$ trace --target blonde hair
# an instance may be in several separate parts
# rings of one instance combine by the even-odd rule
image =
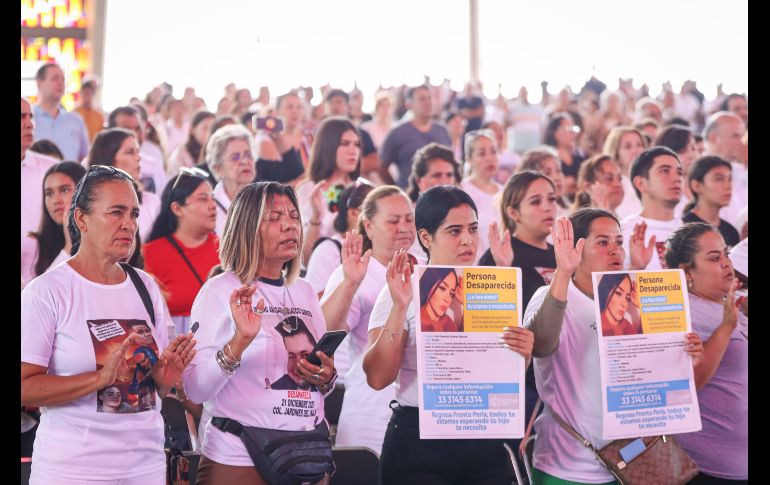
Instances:
[[[287,195],[299,213],[296,195],[290,186],[274,182],[257,182],[245,186],[238,192],[229,209],[223,232],[220,238],[219,253],[222,269],[233,272],[243,284],[247,284],[255,279],[261,262],[262,246],[260,238],[260,229],[268,203],[275,195]],[[284,263],[286,286],[291,284],[299,277],[301,258],[301,249],[294,258]],[[301,214],[298,222],[300,229],[298,248],[303,247]]]
[[[618,157],[622,136],[628,133],[634,133],[639,136],[645,148],[647,148],[647,143],[645,138],[641,131],[631,126],[616,126],[611,129],[607,136],[602,150],[603,154],[611,157],[614,162],[619,163]]]

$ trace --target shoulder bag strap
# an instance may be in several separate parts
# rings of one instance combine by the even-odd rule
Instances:
[[[243,425],[236,421],[229,418],[219,417],[212,417],[211,422],[215,427],[221,431],[233,434],[237,436],[240,436],[243,429]]]
[[[139,275],[133,267],[126,263],[119,263],[120,265],[128,275],[139,295],[152,322],[153,326],[156,326],[154,309],[150,295],[144,283]]]
[[[522,457],[526,454],[526,444],[528,440],[532,433],[533,427],[535,421],[539,411],[542,405],[542,401],[539,397],[534,407],[528,424],[526,430],[525,434],[521,441],[519,448],[519,452]]]
[[[591,442],[581,436],[572,426],[567,423],[556,413],[551,410],[550,412],[559,425],[560,425],[572,436],[580,442],[587,448],[596,454],[595,449],[591,443]]]
[[[164,237],[177,251],[183,259],[190,269],[201,286],[203,286],[204,282],[195,269],[192,264],[189,260],[184,253],[182,249],[176,241],[170,234]]]

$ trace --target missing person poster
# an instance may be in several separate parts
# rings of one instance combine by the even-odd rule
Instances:
[[[702,427],[695,385],[692,358],[685,352],[685,335],[692,330],[684,272],[677,270],[593,273],[593,284],[600,358],[603,406],[603,439],[628,438],[699,431]]]
[[[416,270],[415,300],[420,304],[417,316],[417,346],[420,437],[424,439],[517,438],[524,436],[525,413],[524,384],[526,362],[523,357],[505,347],[499,339],[504,327],[521,326],[521,270],[516,268],[428,266],[417,265]]]

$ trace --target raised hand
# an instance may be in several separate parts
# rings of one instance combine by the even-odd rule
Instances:
[[[261,313],[265,307],[264,299],[260,299],[256,307],[256,312],[252,305],[252,298],[257,288],[256,284],[252,286],[245,285],[233,291],[229,302],[232,316],[236,326],[236,334],[248,342],[251,342],[259,332],[261,327]]]
[[[392,298],[395,305],[399,305],[403,308],[407,308],[413,297],[411,278],[411,272],[409,264],[408,254],[404,249],[400,249],[396,253],[388,265],[386,276],[389,289]]]
[[[345,279],[357,285],[362,281],[366,274],[372,250],[371,248],[362,255],[363,238],[355,229],[346,235],[341,248],[341,262]]]
[[[99,390],[114,383],[118,375],[127,369],[125,355],[136,334],[129,334],[121,343],[119,346],[115,346],[110,352],[104,366],[98,371],[99,381]]]
[[[511,244],[511,237],[510,232],[507,228],[503,233],[501,238],[497,221],[492,221],[489,226],[488,236],[490,247],[490,251],[496,266],[511,266],[514,258],[514,253]]]
[[[311,207],[312,211],[311,220],[318,221],[324,212],[325,201],[324,200],[323,193],[326,189],[328,184],[324,181],[320,181],[314,185],[309,195],[311,202]]]
[[[164,350],[152,370],[152,376],[155,383],[159,388],[168,389],[176,385],[180,380],[185,367],[191,362],[196,352],[194,348],[196,344],[193,333],[189,333],[175,337],[169,345]]]
[[[723,301],[723,317],[722,324],[727,326],[732,330],[736,328],[738,321],[738,314],[740,307],[740,302],[736,300],[735,295],[736,291],[740,288],[741,284],[737,278],[735,278],[726,296]]]
[[[635,225],[629,240],[630,269],[642,270],[646,268],[652,258],[655,248],[656,237],[654,235],[650,238],[647,246],[644,245],[647,223],[643,221]]]
[[[596,207],[607,211],[612,212],[609,202],[609,188],[605,184],[599,183],[594,183],[592,187],[591,193],[591,197]]]
[[[586,240],[582,238],[574,244],[574,237],[572,225],[569,219],[563,217],[558,219],[550,229],[551,235],[553,240],[557,269],[571,276],[577,268],[582,258],[582,252]]]

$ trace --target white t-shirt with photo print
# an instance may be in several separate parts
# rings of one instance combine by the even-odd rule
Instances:
[[[289,359],[298,359],[305,356],[326,331],[326,326],[317,295],[307,281],[299,279],[287,287],[263,281],[257,281],[258,288],[252,297],[252,305],[256,306],[260,299],[264,299],[266,307],[261,319],[261,330],[241,355],[241,365],[232,376],[227,376],[217,363],[215,356],[231,339],[235,332],[229,301],[233,291],[242,286],[238,278],[229,271],[208,280],[200,290],[191,309],[191,321],[198,322],[196,355],[182,374],[185,389],[190,401],[203,404],[212,417],[230,418],[244,425],[283,430],[311,430],[324,419],[323,397],[315,386],[301,387],[293,382],[288,367]],[[208,458],[218,463],[234,466],[254,466],[239,436],[223,432],[208,422],[204,428],[201,451]],[[284,336],[276,327],[290,317],[297,317],[312,335],[313,339],[300,338],[302,353],[290,355]],[[302,333],[298,322],[291,319],[286,327],[293,333]],[[284,307],[289,308],[289,317],[280,313]]]
[[[168,345],[167,328],[170,316],[156,284],[146,273],[137,270],[152,299],[157,326],[153,325],[138,293],[128,275],[123,282],[113,285],[98,284],[84,278],[67,263],[63,263],[31,281],[24,289],[21,296],[21,362],[46,367],[50,375],[71,376],[97,370],[97,362],[102,361],[110,343],[121,341],[130,330],[128,323],[144,323],[152,331],[143,344],[144,350],[134,353],[136,345],[130,349],[126,367],[121,375],[130,379],[121,385],[126,390],[132,383],[130,377],[143,377],[132,372],[136,362],[149,347],[156,356]],[[131,412],[106,413],[99,410],[97,391],[64,404],[41,407],[41,418],[34,445],[32,475],[59,476],[77,480],[108,480],[126,478],[126,473],[140,475],[165,472],[164,436],[159,397],[153,389],[151,397],[143,391],[142,405]],[[95,323],[111,327],[112,333],[98,333]]]

